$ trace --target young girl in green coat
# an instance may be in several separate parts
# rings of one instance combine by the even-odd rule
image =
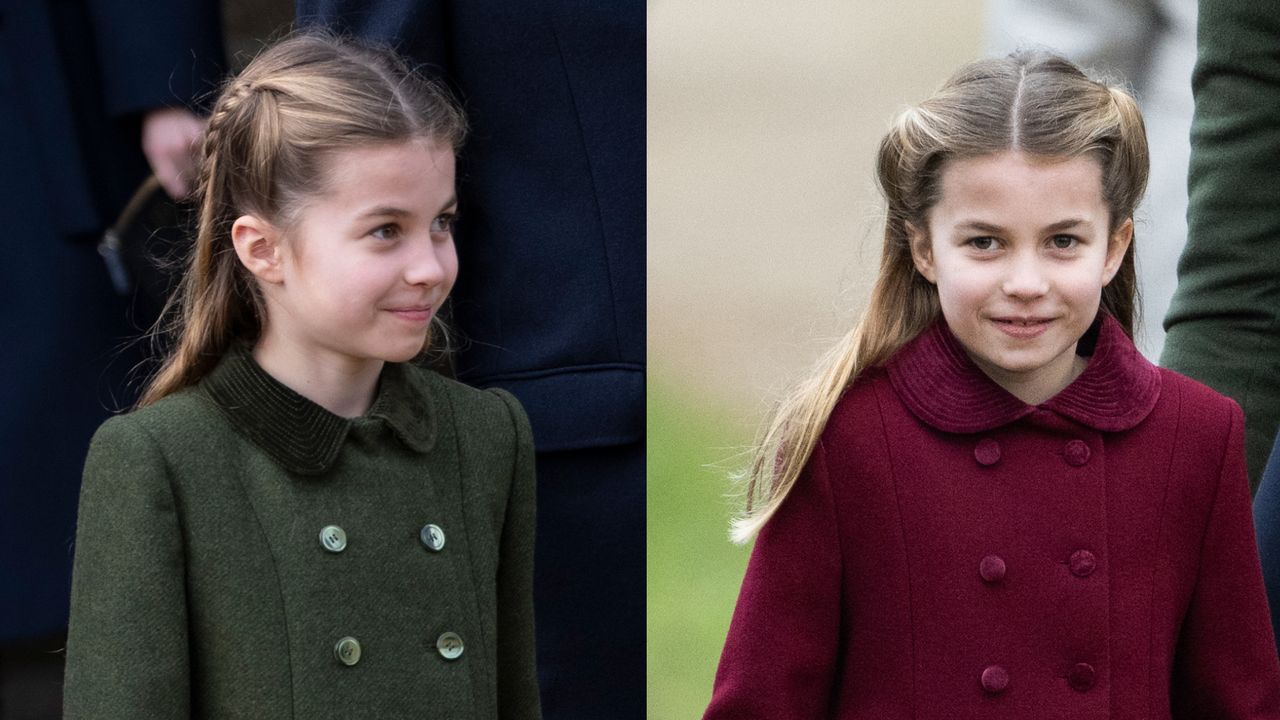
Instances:
[[[455,155],[465,131],[462,113],[438,86],[419,77],[392,54],[323,35],[297,35],[266,50],[225,86],[209,118],[198,193],[200,226],[187,275],[174,304],[177,345],[146,391],[139,410],[106,422],[95,436],[86,464],[77,537],[65,690],[66,718],[276,718],[365,717],[538,718],[532,623],[533,449],[526,417],[510,394],[472,390],[408,363],[423,352],[458,269],[451,231],[456,214]]]

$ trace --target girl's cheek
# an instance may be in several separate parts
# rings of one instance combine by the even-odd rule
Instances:
[[[1083,269],[1082,271],[1063,278],[1060,284],[1064,291],[1073,295],[1086,296],[1100,293],[1104,286],[1104,277],[1102,267]]]
[[[938,287],[940,296],[943,302],[949,301],[953,304],[967,304],[979,302],[998,289],[999,285],[998,279],[979,270],[967,274],[959,272],[949,273],[938,273]]]

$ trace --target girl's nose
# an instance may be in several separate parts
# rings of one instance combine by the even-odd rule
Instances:
[[[1033,298],[1043,295],[1048,292],[1048,281],[1042,259],[1031,253],[1026,253],[1012,258],[1002,283],[1002,290],[1007,296],[1022,298]]]
[[[452,244],[448,244],[429,241],[415,247],[405,269],[405,279],[409,284],[433,286],[442,282],[447,274],[446,266],[448,261],[446,254],[452,253]]]

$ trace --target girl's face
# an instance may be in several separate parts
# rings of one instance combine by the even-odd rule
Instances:
[[[1096,160],[1085,156],[1049,162],[1013,150],[983,157],[950,161],[941,174],[941,201],[927,214],[927,230],[911,228],[913,258],[918,271],[937,287],[942,312],[950,329],[976,363],[990,377],[1022,400],[1036,405],[1047,400],[1071,383],[1086,363],[1075,355],[1076,343],[1097,316],[1102,289],[1116,274],[1132,236],[1132,220],[1127,220],[1113,231],[1109,227],[1109,212],[1101,193],[1101,168]]]
[[[309,200],[287,238],[274,244],[274,265],[268,274],[259,273],[268,302],[267,332],[285,343],[294,352],[313,361],[331,359],[341,363],[409,360],[423,349],[429,323],[452,288],[458,270],[451,228],[456,210],[454,152],[423,140],[339,150],[327,162],[327,191]]]

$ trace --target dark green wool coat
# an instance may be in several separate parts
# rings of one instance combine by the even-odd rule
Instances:
[[[407,365],[385,365],[374,404],[365,416],[350,421],[332,414],[269,377],[244,350],[235,350],[201,383],[139,411],[108,420],[95,435],[86,464],[77,536],[65,683],[65,718],[115,718],[539,718],[532,608],[534,461],[530,428],[516,400],[502,391],[481,392]],[[348,640],[344,662],[336,650],[343,638],[355,638],[359,654]]]
[[[1246,413],[1246,448],[1251,487],[1256,490],[1280,425],[1280,170],[1276,169],[1280,153],[1280,13],[1275,2],[1242,2],[1238,0],[1200,0],[1198,27],[1198,57],[1192,81],[1196,107],[1191,133],[1187,243],[1178,264],[1178,284],[1165,324],[1167,331],[1161,364],[1199,381],[1236,400]]]

